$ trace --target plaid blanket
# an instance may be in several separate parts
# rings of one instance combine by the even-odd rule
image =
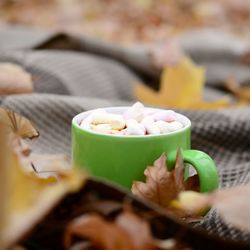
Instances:
[[[14,110],[31,119],[36,125],[41,134],[40,140],[32,142],[34,151],[50,153],[65,153],[70,155],[70,124],[73,116],[83,111],[100,107],[119,105],[130,105],[134,102],[133,90],[134,84],[140,80],[154,80],[159,78],[159,72],[153,71],[149,60],[147,47],[126,47],[107,43],[88,38],[78,38],[61,34],[56,35],[45,31],[32,30],[21,27],[0,27],[0,62],[14,62],[20,64],[34,76],[35,94],[25,95],[2,96],[0,99],[1,105]],[[192,120],[192,148],[202,150],[210,154],[217,164],[220,175],[221,187],[228,187],[250,183],[250,107],[210,111],[176,110],[186,115]],[[210,100],[218,97],[225,93],[221,85],[224,79],[233,74],[242,85],[250,79],[250,72],[248,67],[239,63],[241,54],[248,50],[248,46],[245,42],[233,37],[226,39],[224,35],[213,31],[197,31],[193,33],[184,35],[181,41],[183,48],[193,59],[207,68],[207,84],[204,95],[206,99]],[[223,223],[218,216],[215,211],[210,211],[203,221],[195,226],[203,228],[208,232],[226,238],[242,241],[250,241],[250,235]]]

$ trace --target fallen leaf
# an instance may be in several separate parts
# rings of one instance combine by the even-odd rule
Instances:
[[[4,201],[8,198],[7,191],[8,185],[7,187],[7,182],[9,175],[9,156],[7,148],[7,144],[6,127],[2,124],[0,122],[0,163],[1,161],[0,170],[0,195],[1,199],[0,206],[0,249],[4,249],[4,241],[2,236],[3,236],[4,229],[6,225],[6,221],[7,209],[6,202],[2,202]]]
[[[26,118],[18,114],[13,111],[0,107],[0,123],[1,123],[6,126],[9,131],[18,137],[24,139],[28,138],[31,139],[35,138],[39,136],[39,132],[35,129],[34,125]]]
[[[0,109],[3,115],[0,119],[0,124],[1,128],[0,134],[1,143],[0,161],[5,165],[1,166],[1,178],[4,178],[0,185],[2,185],[1,191],[5,192],[1,198],[5,200],[0,207],[0,216],[4,216],[4,226],[1,220],[1,229],[2,243],[5,248],[11,246],[21,238],[26,233],[63,197],[68,193],[77,191],[83,184],[85,177],[81,172],[75,169],[65,172],[60,176],[59,181],[54,181],[55,177],[51,182],[51,175],[47,178],[43,178],[32,171],[28,171],[25,165],[30,159],[30,154],[27,155],[23,154],[23,146],[19,143],[22,141],[21,137],[32,138],[39,135],[33,127],[30,121],[25,118],[18,115],[11,111]],[[50,159],[46,165],[51,167],[52,171],[54,162]],[[60,167],[55,165],[57,172]],[[9,136],[10,131],[14,136]],[[1,138],[3,134],[5,141]],[[62,160],[60,163],[57,164],[62,164]]]
[[[73,242],[73,238],[75,237],[90,241],[93,245],[99,249],[108,250],[125,250],[129,249],[134,250],[149,250],[154,249],[154,241],[150,229],[149,224],[145,221],[134,214],[130,212],[125,211],[118,216],[114,222],[111,222],[104,219],[101,216],[93,214],[84,215],[80,217],[75,219],[68,227],[66,231],[64,240],[66,249],[70,248]]]
[[[0,94],[3,95],[17,94],[26,93],[31,93],[33,90],[33,86],[31,74],[27,72],[20,66],[16,64],[8,63],[0,63]]]
[[[226,189],[218,190],[210,194],[205,194],[189,191],[181,192],[177,200],[172,201],[171,206],[172,206],[180,210],[187,215],[201,215],[210,208],[216,209],[220,216],[225,222],[230,224],[242,230],[250,232],[250,216],[249,218],[250,204],[249,200],[250,192],[250,186],[249,185],[245,186],[240,186]]]
[[[250,64],[250,52],[249,51],[244,54],[243,55],[241,58],[241,63],[248,65]]]
[[[241,186],[233,188],[218,191],[211,195],[211,201],[210,205],[217,210],[221,217],[224,221],[233,225],[242,230],[246,230],[246,231],[250,232],[250,219],[249,215],[250,211],[250,203],[249,199],[250,195],[250,185],[246,186]]]
[[[187,217],[192,218],[202,216],[209,207],[209,204],[210,200],[209,195],[205,194],[203,194],[193,191],[183,191],[185,192],[181,192],[178,196],[178,199],[171,201],[170,207],[177,209],[176,213],[182,214],[181,215],[181,217]]]
[[[132,242],[133,248],[131,249],[138,250],[147,250],[154,249],[154,247],[153,236],[152,236],[149,224],[147,221],[139,217],[133,213],[128,211],[125,211],[119,215],[116,219],[116,224],[125,231],[128,236]],[[140,232],[139,234],[137,233]]]
[[[184,108],[211,109],[222,108],[227,107],[230,103],[228,97],[224,97],[220,99],[210,102],[206,102],[202,100],[203,93],[205,80],[205,72],[204,68],[197,66],[187,57],[183,57],[177,65],[167,66],[163,69],[160,82],[160,90],[156,91],[152,89],[144,84],[137,84],[135,87],[135,95],[138,100],[151,105],[176,108]]]
[[[146,182],[135,181],[132,186],[132,193],[139,197],[153,202],[159,205],[164,208],[168,208],[170,202],[176,198],[180,192],[189,188],[193,188],[196,190],[197,188],[194,181],[197,181],[195,176],[188,183],[184,181],[184,175],[185,167],[181,153],[180,149],[178,149],[177,154],[176,160],[176,164],[174,170],[168,171],[166,164],[166,157],[164,153],[161,157],[155,161],[153,166],[150,166],[145,169],[144,174],[146,177]]]
[[[65,195],[70,192],[74,192],[80,188],[84,180],[84,176],[78,171],[71,171],[65,178],[61,178],[59,182],[51,182],[51,180],[39,178],[33,175],[30,175],[23,171],[23,168],[20,164],[18,156],[14,153],[11,154],[11,165],[7,167],[11,168],[9,180],[7,180],[8,185],[7,200],[6,202],[8,213],[5,230],[3,235],[5,243],[5,245],[10,245],[17,241],[24,234],[31,229],[33,225],[39,221],[49,210],[52,207]]]
[[[246,102],[250,102],[250,86],[240,86],[238,82],[233,78],[230,78],[225,81],[225,86],[227,90],[228,90],[237,97],[241,100]]]

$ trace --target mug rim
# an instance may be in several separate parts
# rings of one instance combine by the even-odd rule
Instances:
[[[191,127],[191,123],[190,119],[186,116],[177,112],[176,112],[178,116],[182,119],[186,121],[186,125],[182,128],[176,131],[171,132],[163,134],[155,135],[120,135],[106,134],[99,132],[94,131],[80,127],[79,120],[80,120],[84,119],[82,117],[87,115],[89,112],[89,114],[94,111],[101,108],[96,108],[97,109],[93,109],[82,112],[74,116],[72,120],[71,125],[76,128],[83,132],[84,132],[90,135],[95,135],[99,137],[110,138],[138,139],[155,138],[159,138],[171,136],[181,133],[185,131]],[[103,109],[107,111],[112,110],[120,112],[129,108],[131,106],[110,106],[102,108]],[[144,107],[153,111],[163,111],[168,109],[148,107]]]

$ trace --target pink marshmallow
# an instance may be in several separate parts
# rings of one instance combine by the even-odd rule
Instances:
[[[162,120],[160,121],[171,122],[176,121],[177,118],[175,112],[170,110],[165,110],[167,111],[161,111],[156,113],[153,117],[155,121],[159,121]]]

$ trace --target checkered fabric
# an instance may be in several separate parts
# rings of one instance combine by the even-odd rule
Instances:
[[[40,46],[42,42],[48,38],[48,33],[43,36],[39,33],[39,40],[34,33],[16,32],[10,30],[11,34],[8,39],[8,30],[1,34],[0,27],[0,37],[5,36],[4,42],[0,40],[0,62],[15,62],[26,68],[34,76],[35,94],[23,95],[4,96],[0,98],[1,105],[19,112],[34,122],[41,134],[40,139],[32,142],[34,151],[50,153],[65,153],[70,155],[70,126],[72,117],[83,111],[100,107],[119,105],[130,105],[134,102],[133,89],[134,84],[146,76],[156,77],[146,69],[150,64],[146,62],[140,65],[140,58],[147,58],[140,50],[137,55],[131,51],[136,51],[136,47],[128,50],[126,55],[126,49],[112,46],[86,39],[80,39],[79,52],[56,50],[56,46],[49,50],[37,50],[21,49],[25,44],[24,39],[29,40],[29,48]],[[221,187],[227,187],[250,184],[250,107],[211,111],[177,110],[192,119],[192,147],[206,152],[214,159],[218,167],[220,175]],[[227,48],[221,56],[220,63],[216,61],[216,70],[211,68],[208,72],[209,81],[205,93],[206,100],[216,98],[224,93],[218,86],[222,78],[236,71],[236,76],[243,82],[250,79],[250,72],[247,67],[235,63],[239,58],[238,51],[247,50],[247,45],[235,43],[228,46],[220,45]],[[210,211],[203,221],[195,226],[203,228],[209,233],[239,241],[250,241],[250,236],[246,233],[236,229],[230,225],[223,223],[215,211]],[[209,49],[210,59],[204,55],[206,50],[202,48],[203,52],[196,55],[194,45],[186,44],[186,48],[199,61],[207,62],[211,66],[215,56]],[[21,35],[22,43],[18,45],[18,39]],[[11,41],[9,50],[8,45],[9,39]],[[212,76],[213,70],[217,73]],[[30,40],[34,41],[33,45]]]

